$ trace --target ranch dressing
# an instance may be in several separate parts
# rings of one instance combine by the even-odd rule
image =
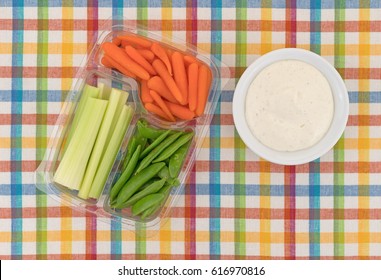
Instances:
[[[262,143],[270,148],[280,151],[295,151],[307,148],[315,144],[322,138],[329,128],[333,117],[334,107],[332,94],[330,86],[327,80],[319,70],[307,63],[297,60],[283,60],[272,64],[264,68],[255,78],[249,87],[246,99],[246,120],[249,127],[254,136]]]

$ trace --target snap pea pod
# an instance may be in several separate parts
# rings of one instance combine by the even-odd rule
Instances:
[[[171,145],[161,152],[159,156],[155,158],[152,162],[154,163],[163,161],[170,157],[173,154],[183,145],[189,141],[191,140],[194,135],[194,132],[190,132],[180,137]]]
[[[178,132],[170,136],[165,140],[163,141],[155,148],[144,158],[141,161],[138,167],[137,166],[136,174],[137,174],[142,170],[146,168],[156,157],[160,155],[160,153],[175,141],[179,137],[183,134],[182,132]]]
[[[134,150],[136,149],[137,145],[137,140],[135,136],[133,136],[129,142],[127,148],[127,153],[123,163],[123,170],[125,169],[132,155]]]
[[[125,208],[130,206],[132,205],[144,197],[150,194],[158,192],[164,185],[166,181],[166,179],[164,178],[156,181],[155,181],[148,186],[142,190],[136,193],[132,196],[123,204],[121,208]]]
[[[164,198],[156,203],[156,204],[147,209],[142,213],[141,218],[143,220],[148,217],[149,217],[153,214],[162,206],[170,191],[172,186],[167,184],[168,185],[166,185],[160,189],[159,193],[160,193],[164,194]]]
[[[154,140],[148,147],[144,149],[140,156],[140,159],[144,158],[144,157],[156,147],[167,137],[170,132],[170,130],[167,130]]]
[[[118,180],[114,185],[111,190],[110,195],[110,203],[113,204],[116,197],[123,186],[129,179],[131,176],[137,164],[139,157],[141,149],[141,145],[138,145],[136,149],[119,179]]]
[[[169,166],[169,173],[171,177],[176,178],[179,174],[184,160],[189,148],[191,141],[189,141],[189,142],[183,145],[173,154],[172,154],[170,158],[168,168]]]
[[[160,169],[164,167],[166,163],[155,163],[142,170],[140,173],[133,176],[126,183],[120,191],[117,197],[116,204],[111,206],[117,208],[124,204],[138,189],[151,179],[156,176]]]
[[[137,124],[137,128],[138,128],[140,134],[144,137],[151,139],[157,139],[161,134],[165,133],[165,130],[161,130],[153,128],[154,127],[149,127],[147,123],[141,120],[139,120]]]
[[[176,187],[180,185],[178,178],[173,178],[170,176],[169,169],[167,166],[165,166],[159,171],[158,176],[158,177],[163,178],[165,178],[167,183],[171,185],[172,186],[176,186]]]
[[[165,196],[161,193],[157,193],[153,194],[150,194],[141,199],[134,204],[131,209],[132,215],[136,216],[143,212],[147,209],[154,205],[159,201],[163,200]]]

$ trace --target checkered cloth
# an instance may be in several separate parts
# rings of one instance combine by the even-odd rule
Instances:
[[[89,0],[19,1],[1,0],[0,8],[0,259],[273,259],[381,259],[381,68],[381,2],[376,0],[346,1],[311,0],[215,1],[178,0],[168,1],[99,1]],[[89,51],[103,24],[110,16],[115,23],[120,23],[123,16],[129,23],[143,25],[151,31],[177,37],[211,53],[230,67],[233,79],[223,91],[207,137],[182,194],[169,219],[158,233],[125,231],[118,222],[104,223],[91,214],[83,214],[60,204],[35,188],[33,173],[41,160],[62,103],[71,87],[72,80],[84,55]],[[344,79],[349,92],[350,116],[344,135],[333,149],[316,161],[298,166],[279,166],[262,160],[246,148],[234,128],[231,105],[235,85],[245,68],[262,54],[284,47],[298,47],[308,49],[321,55],[334,65]]]

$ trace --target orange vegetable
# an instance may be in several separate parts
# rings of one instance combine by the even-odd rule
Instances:
[[[123,49],[130,44],[128,43],[130,42],[123,40],[121,40],[120,48],[121,46]]]
[[[152,103],[147,103],[145,104],[144,105],[146,110],[159,116],[169,121],[171,121],[168,117],[162,110],[161,108],[156,105]]]
[[[102,65],[108,68],[113,68],[113,66],[111,62],[110,62],[106,56],[103,56],[101,60]]]
[[[121,44],[121,39],[117,37],[114,37],[112,41],[116,46],[120,46]]]
[[[177,103],[177,101],[171,93],[170,91],[163,81],[159,76],[154,76],[147,81],[148,88],[153,90],[155,91],[164,98],[169,101],[173,103]]]
[[[150,77],[149,73],[142,67],[131,59],[126,53],[125,51],[117,46],[110,42],[106,42],[102,44],[102,48],[106,55],[113,59],[116,63],[117,62],[127,70],[131,72],[143,80],[148,80]],[[117,69],[120,71],[118,68]]]
[[[185,120],[190,120],[194,118],[195,116],[194,112],[193,112],[187,107],[169,102],[165,102],[165,103],[172,114],[180,119]]]
[[[137,49],[137,50],[148,62],[152,63],[154,59],[155,55],[149,50],[145,49]]]
[[[152,65],[156,71],[162,79],[172,94],[179,103],[183,105],[186,104],[186,100],[184,100],[183,96],[175,82],[167,70],[164,64],[161,60],[157,59],[155,59],[152,64]]]
[[[142,80],[141,83],[141,99],[143,103],[152,103],[154,101],[149,93],[149,89],[147,83],[147,81]]]
[[[150,63],[133,47],[129,45],[125,47],[125,50],[129,57],[144,68],[144,69],[152,75],[156,75],[157,74]]]
[[[170,120],[174,122],[175,120],[174,116],[172,114],[166,105],[163,100],[160,96],[159,94],[152,90],[150,90],[149,93],[152,98],[162,110],[168,117]]]
[[[182,54],[176,51],[172,54],[171,61],[172,59],[172,64],[174,76],[174,79],[184,99],[186,105],[188,102],[188,81],[186,71]]]
[[[198,65],[197,63],[193,63],[189,65],[188,70],[188,96],[189,108],[192,112],[196,110],[197,102],[198,79]]]
[[[195,112],[197,116],[199,116],[203,114],[207,100],[211,81],[211,74],[209,68],[205,65],[201,65],[199,69],[198,78],[198,89],[197,102],[197,106]]]
[[[135,78],[136,78],[136,76],[135,74],[131,72],[116,61],[111,57],[106,54],[105,57],[104,55],[106,62],[107,60],[110,65],[111,63],[111,67],[109,68],[114,68],[116,69],[123,74],[130,77]]]
[[[133,44],[141,46],[145,48],[150,48],[152,44],[152,42],[151,41],[146,39],[139,36],[133,35],[122,35],[117,37],[121,38],[120,39],[128,42],[131,44]]]
[[[197,61],[197,60],[194,56],[186,55],[184,57],[184,62],[186,66],[188,66],[193,63],[196,63]]]
[[[168,55],[164,48],[162,46],[155,42],[156,43],[153,43],[151,47],[151,51],[164,63],[167,69],[171,77],[172,75],[172,67],[168,57]]]

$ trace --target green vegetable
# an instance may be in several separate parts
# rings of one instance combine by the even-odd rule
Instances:
[[[178,132],[170,136],[165,140],[163,141],[146,156],[140,163],[136,171],[136,173],[138,173],[149,165],[156,157],[160,155],[160,153],[170,145],[179,137],[183,134],[182,132]]]
[[[131,176],[137,164],[139,157],[141,149],[141,148],[140,144],[135,151],[119,179],[118,180],[114,185],[111,190],[110,195],[110,199],[111,203],[113,203],[118,194],[120,190],[123,186],[128,180]]]
[[[144,158],[144,157],[156,147],[169,135],[170,131],[171,130],[168,130],[163,133],[157,138],[145,149],[144,150],[140,156],[140,159]]]
[[[148,186],[142,190],[136,193],[131,197],[123,204],[121,208],[125,208],[130,206],[132,205],[141,199],[150,194],[158,192],[164,185],[166,181],[166,179],[164,178],[156,181],[155,181]]]
[[[102,122],[103,116],[107,107],[108,101],[98,99],[90,97],[87,99],[74,133],[58,167],[54,176],[54,181],[71,189],[79,189],[84,176],[89,158]]]
[[[99,92],[98,98],[106,100],[108,100],[110,97],[111,90],[112,88],[105,84],[101,82],[98,82],[98,86]]]
[[[116,125],[113,134],[102,159],[98,167],[89,195],[90,197],[98,199],[100,195],[107,180],[107,178],[111,170],[124,136],[131,120],[133,115],[133,111],[132,107],[127,105],[123,105],[123,108]]]
[[[138,189],[151,179],[156,176],[160,169],[164,167],[166,163],[155,163],[142,170],[140,173],[133,176],[129,179],[120,191],[117,197],[116,205],[112,205],[113,207],[118,208],[126,202]]]
[[[171,155],[169,162],[169,169],[170,177],[175,178],[178,176],[181,170],[182,165],[189,148],[191,141],[188,142],[180,147],[175,153]]]
[[[104,117],[92,152],[86,171],[84,178],[79,191],[78,196],[82,198],[87,199],[90,191],[91,186],[93,182],[94,176],[97,170],[98,165],[102,158],[107,147],[108,142],[106,142],[110,129],[111,125],[116,114],[116,109],[119,103],[120,102],[124,102],[122,105],[125,103],[125,100],[121,100],[121,91],[113,89],[110,95],[110,97]]]
[[[141,216],[142,221],[143,220],[148,217],[149,217],[157,211],[163,204],[169,194],[172,187],[171,185],[165,185],[164,187],[160,189],[159,193],[165,194],[164,195],[163,199],[162,199],[152,206],[144,211]]]
[[[154,205],[159,201],[163,200],[165,198],[164,194],[160,193],[155,193],[157,194],[150,194],[141,199],[132,206],[132,213],[134,216],[138,215]]]
[[[129,162],[132,155],[136,149],[137,145],[137,138],[134,134],[130,140],[127,147],[127,152],[123,163],[123,167],[122,169],[124,170]]]
[[[155,140],[156,139],[162,134],[166,132],[165,130],[159,130],[148,126],[147,122],[143,121],[144,120],[139,120],[137,123],[137,127],[140,134],[144,137]]]
[[[159,156],[152,161],[153,163],[163,161],[170,157],[173,154],[183,145],[189,141],[191,140],[195,133],[191,132],[184,135],[183,135],[178,139],[171,145],[161,152]]]

